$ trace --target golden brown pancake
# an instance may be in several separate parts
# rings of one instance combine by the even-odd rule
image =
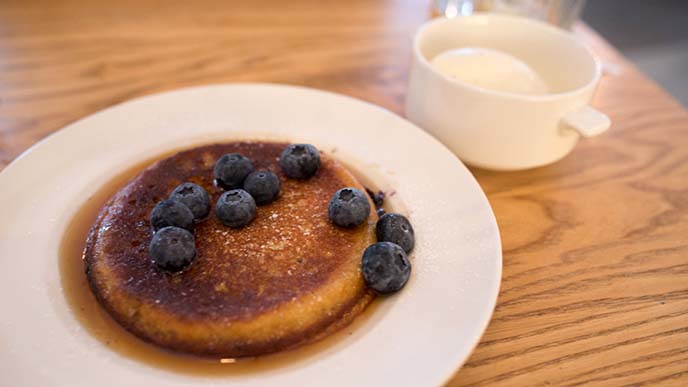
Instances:
[[[310,180],[297,180],[286,177],[279,168],[278,159],[286,144],[240,142],[204,146],[181,152],[155,163],[127,184],[105,205],[91,231],[85,250],[86,273],[92,290],[103,307],[124,327],[142,339],[173,350],[206,356],[240,357],[261,355],[300,345],[323,337],[346,325],[368,305],[374,296],[366,287],[360,273],[361,256],[366,247],[374,242],[375,215],[373,210],[367,222],[354,229],[336,227],[328,220],[327,207],[333,194],[342,187],[349,186],[365,189],[345,168],[325,155],[321,155],[321,169]],[[148,251],[152,230],[148,220],[151,209],[179,184],[187,180],[203,186],[211,196],[212,209],[209,217],[196,225],[195,234],[197,258],[185,272],[174,274],[165,272],[152,263]],[[251,224],[241,229],[231,229],[221,224],[214,214],[215,203],[223,191],[214,185],[212,172],[215,161],[224,153],[241,153],[253,160],[256,169],[269,170],[278,175],[282,184],[280,197],[275,202],[258,207],[257,216]]]

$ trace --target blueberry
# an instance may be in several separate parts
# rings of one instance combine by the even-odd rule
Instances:
[[[243,227],[251,222],[255,218],[256,212],[256,204],[252,196],[247,192],[241,189],[235,189],[223,193],[216,204],[216,213],[218,218],[224,225],[235,228]]]
[[[158,267],[165,270],[174,272],[182,270],[190,265],[196,256],[196,252],[193,235],[188,230],[178,227],[168,226],[157,231],[154,235],[149,246],[149,251],[153,261]]]
[[[362,259],[362,275],[367,285],[378,293],[386,294],[395,292],[401,289],[405,285],[409,278],[411,270],[411,265],[404,250],[397,244],[390,242],[378,242],[368,247],[364,252]]]
[[[313,145],[307,144],[291,144],[286,147],[281,154],[279,162],[283,171],[287,176],[298,179],[307,179],[311,177],[316,173],[320,166],[320,155],[318,150]]]
[[[330,220],[337,225],[344,227],[352,227],[357,226],[364,222],[368,217],[370,212],[370,204],[365,193],[355,188],[347,187],[339,190],[334,194],[329,204],[328,213]]]
[[[150,216],[150,222],[154,230],[156,231],[164,227],[173,226],[183,228],[193,232],[194,224],[194,216],[191,210],[184,204],[178,201],[168,199],[160,202],[152,209]]]
[[[219,158],[216,163],[213,171],[215,180],[225,189],[235,189],[241,187],[245,179],[254,169],[254,167],[250,159],[238,153],[232,153],[230,154],[226,154]]]
[[[280,180],[275,174],[269,171],[256,171],[248,175],[245,180],[243,186],[244,190],[248,192],[254,199],[257,204],[267,204],[277,199],[280,191]]]
[[[202,187],[196,184],[188,182],[185,182],[175,188],[170,195],[169,199],[177,201],[187,206],[193,214],[195,220],[199,220],[204,218],[210,213],[210,202],[208,194]]]
[[[392,242],[402,247],[407,254],[411,252],[415,243],[413,228],[407,218],[402,215],[395,213],[387,213],[382,215],[378,221],[376,227],[377,240],[381,242],[384,241]]]
[[[367,188],[366,187],[366,192],[373,202],[376,208],[381,208],[384,204],[385,194],[383,191],[379,191],[376,193],[371,190]]]

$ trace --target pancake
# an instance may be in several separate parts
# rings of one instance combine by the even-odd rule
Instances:
[[[375,242],[375,215],[373,210],[367,222],[353,229],[339,228],[329,221],[327,207],[332,195],[340,188],[348,186],[364,189],[351,173],[331,158],[321,154],[321,168],[310,180],[294,180],[283,174],[278,163],[279,155],[287,144],[238,142],[204,146],[184,151],[155,163],[132,180],[107,202],[91,230],[84,254],[86,273],[91,289],[100,303],[118,323],[142,339],[171,350],[211,357],[241,357],[262,355],[290,348],[319,339],[347,325],[371,302],[374,296],[366,287],[360,273],[361,256],[366,247]],[[187,180],[203,186],[211,196],[212,209],[209,217],[196,225],[195,234],[197,258],[186,271],[174,274],[167,273],[152,263],[147,249],[153,232],[148,219],[152,208],[179,184]],[[258,207],[256,219],[243,229],[231,229],[221,224],[214,214],[215,203],[223,191],[213,184],[213,165],[222,154],[239,152],[252,159],[256,169],[269,170],[278,175],[282,184],[280,196],[275,202]]]

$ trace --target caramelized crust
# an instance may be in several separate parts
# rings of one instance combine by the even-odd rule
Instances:
[[[169,349],[208,356],[231,357],[254,356],[277,351],[312,341],[348,324],[374,297],[365,287],[360,272],[360,258],[364,249],[374,241],[374,212],[366,223],[354,229],[345,229],[334,226],[327,217],[327,205],[335,191],[347,185],[364,189],[345,168],[323,154],[321,168],[313,178],[304,181],[287,178],[279,168],[278,159],[285,144],[243,142],[205,146],[181,152],[154,164],[131,181],[105,205],[91,231],[85,252],[86,271],[91,288],[100,302],[119,323],[141,338]],[[195,262],[184,273],[168,274],[152,264],[147,250],[153,232],[148,222],[149,213],[158,201],[167,197],[173,188],[187,180],[203,186],[210,194],[213,208],[209,217],[196,225],[195,238],[198,255]],[[237,151],[252,159],[256,169],[269,170],[278,175],[282,184],[280,197],[273,203],[258,207],[256,220],[240,230],[223,226],[214,216],[214,205],[223,191],[213,184],[212,170],[215,162],[221,155]]]

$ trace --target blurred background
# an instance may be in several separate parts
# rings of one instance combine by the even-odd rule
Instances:
[[[688,106],[688,0],[587,0],[581,18],[603,36],[648,75],[659,83],[679,100],[684,106]]]

